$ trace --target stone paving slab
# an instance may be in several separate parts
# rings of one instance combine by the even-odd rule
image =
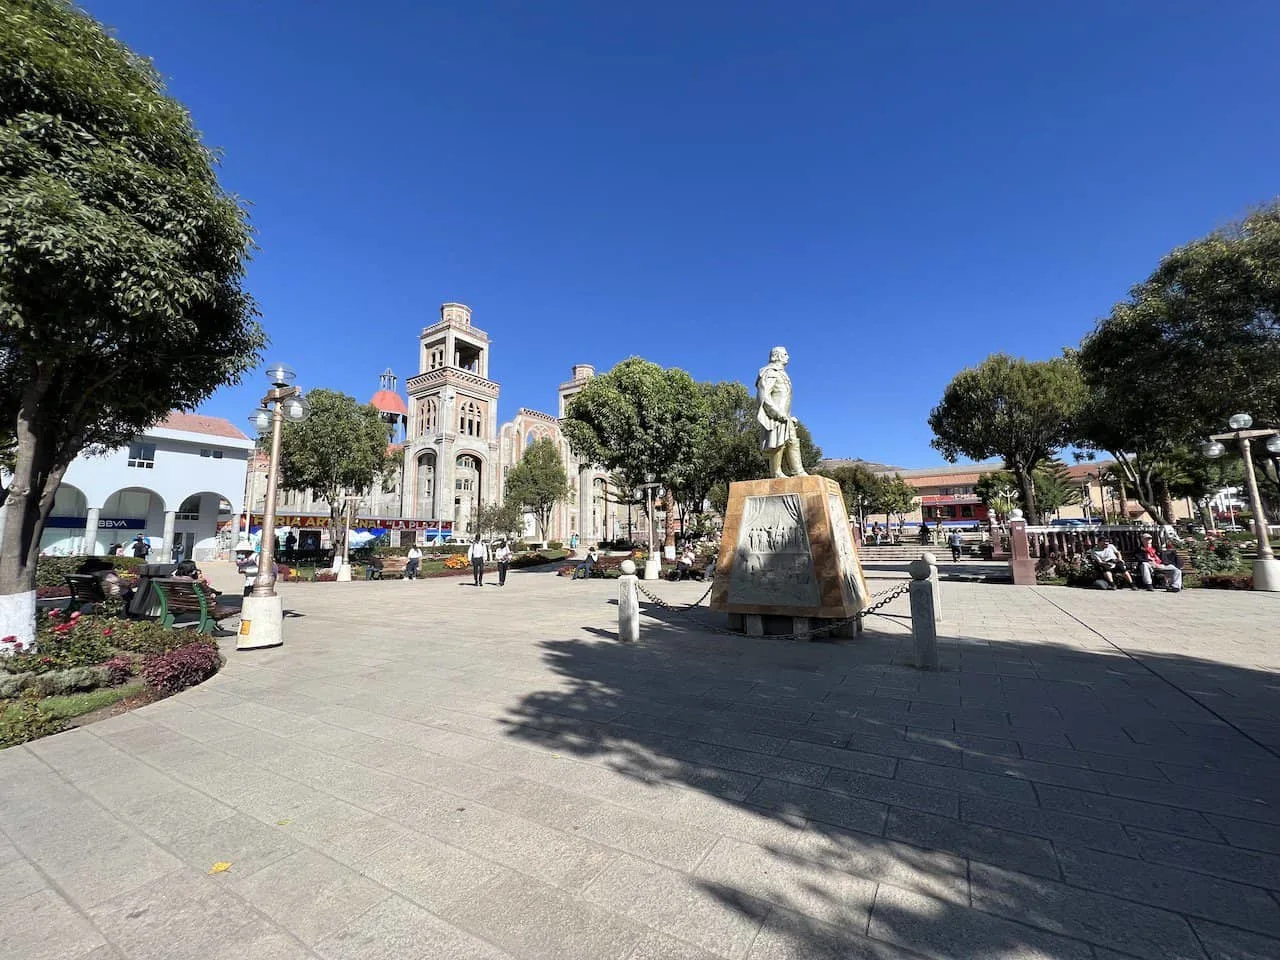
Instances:
[[[1280,652],[1273,641],[1280,597],[1203,591],[1171,595],[945,583],[940,672],[912,670],[901,600],[857,642],[795,643],[706,632],[696,621],[646,606],[641,644],[617,644],[613,583],[574,583],[532,570],[478,590],[462,580],[285,586],[287,645],[277,650],[235,654],[219,677],[174,699],[0,754],[0,955],[78,960],[200,958],[605,958],[659,960],[963,957],[1242,959],[1280,957]],[[656,585],[675,602],[695,599],[696,583]]]

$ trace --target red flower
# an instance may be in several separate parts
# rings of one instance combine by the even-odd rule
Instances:
[[[48,618],[58,620],[61,615],[61,610],[55,608],[48,612]]]
[[[0,639],[0,643],[11,644],[9,643],[16,644],[20,642],[17,637],[13,635],[9,635],[4,637],[5,638]]]
[[[55,633],[65,633],[71,630],[75,626],[71,623],[64,623],[58,625],[53,628]]]
[[[71,622],[77,620],[81,617],[81,613],[78,611],[74,611],[76,612],[71,613],[69,618]]]
[[[111,636],[112,632],[111,628],[105,628],[102,632],[103,637]]]

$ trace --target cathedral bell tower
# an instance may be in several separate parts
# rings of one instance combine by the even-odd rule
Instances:
[[[498,477],[497,406],[500,386],[488,378],[490,340],[486,333],[472,325],[470,307],[452,301],[441,305],[440,320],[420,332],[420,372],[406,382],[409,399],[408,425],[404,454],[404,517],[452,522],[454,536],[465,535],[479,505],[500,500],[500,493],[495,486]]]

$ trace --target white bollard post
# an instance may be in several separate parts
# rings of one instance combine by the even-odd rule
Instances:
[[[637,642],[639,638],[639,622],[640,612],[637,589],[636,567],[634,562],[627,558],[620,566],[621,574],[618,579],[619,590],[618,595],[618,614],[619,618],[618,639],[624,642]]]
[[[930,565],[922,558],[909,564],[908,570],[912,578],[909,590],[914,657],[917,668],[927,670],[936,670],[938,666],[936,617],[934,610],[934,585],[929,581]]]
[[[930,552],[922,552],[921,559],[928,563],[930,568],[929,580],[932,586],[933,604],[935,623],[942,622],[942,606],[940,582],[936,556]]]

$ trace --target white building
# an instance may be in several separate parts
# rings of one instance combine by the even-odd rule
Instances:
[[[180,546],[184,557],[200,561],[228,553],[238,532],[236,526],[243,505],[248,459],[255,444],[226,419],[174,412],[167,419],[137,437],[133,443],[100,456],[79,455],[68,468],[41,539],[40,552],[55,555],[105,554],[113,543],[127,543],[140,533],[151,543],[153,560],[169,559],[174,546]]]

